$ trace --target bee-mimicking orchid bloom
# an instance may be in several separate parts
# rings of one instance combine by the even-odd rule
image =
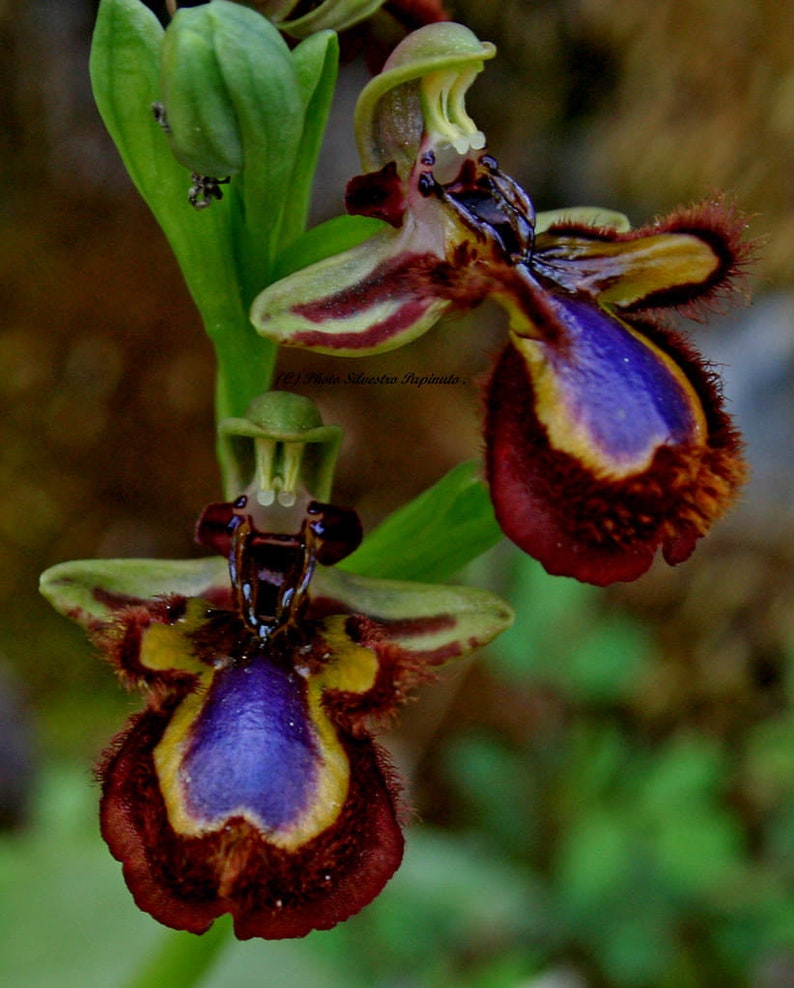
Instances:
[[[255,402],[246,417],[221,423],[226,434],[254,445],[255,478],[234,503],[209,505],[198,522],[197,540],[224,556],[186,561],[119,560],[64,563],[43,574],[42,591],[58,610],[83,625],[128,686],[144,690],[148,704],[113,742],[100,767],[102,832],[140,908],[168,926],[201,934],[221,913],[232,913],[237,937],[296,937],[331,927],[358,911],[377,895],[399,865],[403,851],[397,775],[369,732],[388,723],[412,686],[433,678],[436,667],[492,639],[511,622],[510,608],[488,591],[367,579],[329,568],[357,546],[362,534],[356,512],[326,504],[339,430],[323,425],[309,400],[274,392]]]
[[[589,207],[536,215],[528,197],[485,150],[485,138],[465,112],[464,93],[494,50],[460,25],[448,23],[423,27],[397,47],[380,74],[362,92],[355,112],[359,149],[367,173],[352,180],[347,189],[347,211],[385,219],[389,226],[358,246],[299,271],[266,289],[252,305],[252,322],[260,333],[282,344],[349,356],[376,353],[405,344],[427,330],[447,311],[469,309],[489,296],[503,305],[509,315],[509,343],[497,359],[484,392],[487,477],[497,517],[506,535],[552,572],[601,585],[636,578],[649,568],[659,547],[670,564],[687,559],[697,541],[734,500],[744,472],[738,436],[724,410],[717,380],[694,348],[660,318],[665,309],[696,315],[698,307],[729,291],[749,247],[741,242],[743,223],[727,205],[716,202],[681,210],[654,225],[632,230],[622,215]]]

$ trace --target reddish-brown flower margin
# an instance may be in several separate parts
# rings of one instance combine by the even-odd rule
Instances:
[[[389,227],[358,246],[300,271],[265,290],[254,303],[251,319],[258,331],[280,343],[351,356],[385,351],[412,341],[448,312],[469,309],[491,297],[509,313],[509,340],[483,388],[486,474],[497,518],[505,534],[552,572],[601,585],[637,578],[649,568],[659,548],[669,563],[680,563],[736,497],[745,473],[739,437],[726,412],[718,378],[695,349],[664,317],[666,311],[697,318],[732,298],[751,247],[743,238],[746,222],[732,207],[718,200],[682,209],[652,225],[631,230],[624,216],[605,210],[580,208],[536,215],[529,197],[484,150],[485,139],[465,113],[462,95],[493,50],[459,25],[436,23],[417,32],[396,49],[381,73],[362,93],[356,113],[362,160],[371,170],[349,182],[347,210],[386,221]]]

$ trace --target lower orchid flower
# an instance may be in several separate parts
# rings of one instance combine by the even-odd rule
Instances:
[[[330,568],[358,545],[362,532],[355,512],[325,503],[339,435],[316,419],[312,405],[297,396],[273,392],[254,404],[246,417],[221,423],[227,438],[254,444],[254,480],[237,500],[207,507],[197,526],[197,540],[222,555],[190,561],[119,560],[62,563],[43,574],[42,590],[56,608],[83,626],[127,686],[143,689],[148,702],[114,741],[100,765],[102,832],[140,908],[168,926],[201,934],[222,913],[232,913],[237,937],[295,938],[337,924],[370,903],[397,869],[403,852],[399,779],[371,732],[389,722],[413,686],[433,678],[438,666],[491,640],[511,622],[510,608],[487,591],[366,579]]]
[[[509,315],[509,342],[496,361],[484,391],[487,478],[498,521],[507,536],[552,572],[601,585],[636,578],[649,568],[659,548],[669,563],[681,562],[735,498],[745,473],[739,438],[726,413],[717,378],[691,344],[662,320],[664,310],[693,315],[717,297],[729,295],[747,251],[742,220],[720,201],[684,209],[655,224],[632,230],[622,215],[589,207],[537,215],[528,197],[485,150],[485,138],[465,112],[464,94],[494,48],[458,24],[432,24],[408,36],[362,93],[355,113],[360,152],[367,174],[351,180],[347,194],[348,212],[380,218],[390,224],[365,242],[286,277],[261,293],[251,311],[256,330],[281,344],[349,356],[382,352],[413,340],[447,312],[465,310],[493,297]]]

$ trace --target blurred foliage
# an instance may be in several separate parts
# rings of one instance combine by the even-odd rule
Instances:
[[[787,988],[794,983],[794,544],[789,519],[781,517],[759,538],[753,497],[682,566],[606,592],[547,577],[531,562],[500,546],[472,568],[472,578],[504,593],[517,607],[518,623],[483,658],[423,695],[392,740],[422,826],[411,827],[405,865],[375,904],[341,928],[294,943],[235,943],[201,988],[373,988],[542,988]],[[144,205],[133,195],[90,103],[86,50],[95,4],[35,0],[0,10],[0,179],[8,191],[0,210],[0,643],[35,729],[40,772],[30,824],[0,840],[0,985],[123,985],[167,933],[136,910],[97,832],[89,763],[134,706],[71,628],[37,599],[39,570],[62,559],[112,555],[183,556],[190,553],[193,518],[219,494],[212,431],[213,358],[172,258]],[[725,187],[769,236],[755,271],[756,284],[790,291],[794,130],[792,2],[604,0],[456,0],[449,7],[501,50],[470,102],[504,168],[525,182],[540,209],[590,201],[622,209],[636,221]],[[499,336],[484,309],[475,328],[461,321],[437,328],[409,348],[355,364],[365,374],[458,374],[456,387],[338,387],[311,382],[340,371],[333,359],[283,353],[280,364],[346,433],[336,496],[358,507],[368,528],[478,450],[476,383]],[[357,169],[342,122],[332,135],[326,174]],[[318,212],[339,212],[342,177]]]
[[[554,971],[560,985],[626,988],[787,987],[794,962],[794,712],[787,706],[737,732],[698,729],[693,718],[662,726],[646,701],[663,658],[654,636],[618,601],[604,608],[600,590],[550,576],[521,554],[499,546],[477,565],[479,578],[489,573],[517,604],[517,622],[488,656],[423,695],[443,702],[427,742],[419,745],[410,719],[392,740],[395,756],[412,777],[411,794],[421,824],[410,828],[406,863],[374,906],[330,933],[315,933],[299,943],[239,943],[223,953],[201,986],[367,988],[373,986],[501,988],[542,985],[541,976]],[[163,935],[131,902],[93,824],[95,796],[83,773],[57,763],[44,775],[31,828],[0,841],[0,902],[4,903],[0,953],[0,984],[122,985]],[[53,931],[44,951],[38,947],[42,927]]]

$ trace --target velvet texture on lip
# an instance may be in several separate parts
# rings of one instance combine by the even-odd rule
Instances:
[[[237,937],[301,937],[313,929],[328,929],[361,909],[378,894],[399,865],[403,851],[399,779],[370,732],[388,724],[412,687],[435,676],[436,667],[490,640],[511,622],[510,609],[487,591],[366,579],[327,567],[356,546],[361,534],[354,512],[309,500],[264,509],[246,494],[234,502],[209,506],[198,525],[198,540],[227,556],[187,561],[112,560],[60,564],[43,576],[42,590],[59,610],[83,625],[128,686],[143,689],[148,702],[112,744],[99,766],[102,832],[140,908],[168,926],[201,934],[221,913],[232,913]],[[261,528],[271,518],[275,532]]]
[[[254,303],[251,318],[259,332],[283,344],[351,356],[384,351],[412,341],[448,312],[470,309],[490,297],[508,313],[509,336],[483,390],[486,473],[497,518],[505,534],[551,572],[602,585],[636,578],[648,569],[659,549],[669,563],[680,563],[736,498],[745,473],[739,437],[726,413],[718,379],[692,345],[665,320],[666,312],[701,317],[716,300],[729,298],[750,248],[742,239],[745,224],[730,206],[719,200],[680,210],[646,227],[631,230],[624,216],[604,209],[580,208],[536,215],[529,197],[485,150],[485,139],[465,113],[462,96],[492,51],[459,25],[435,23],[405,40],[360,97],[356,116],[362,161],[371,170],[349,182],[347,210],[384,220],[389,226],[354,248],[304,269],[267,288]]]

